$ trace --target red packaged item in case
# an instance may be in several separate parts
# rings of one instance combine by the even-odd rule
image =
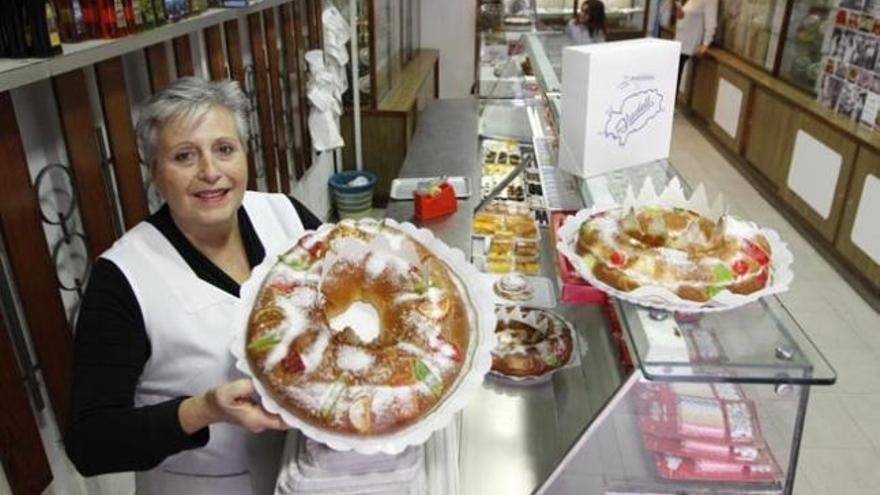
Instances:
[[[665,479],[672,480],[702,481],[739,482],[768,482],[781,481],[781,472],[774,462],[770,462],[762,464],[753,464],[702,459],[684,458],[676,456],[654,453],[654,462],[660,476]]]
[[[591,285],[578,275],[571,263],[557,250],[556,255],[556,265],[560,283],[560,300],[566,302],[593,304],[603,304],[607,299],[607,294],[599,289]],[[554,243],[559,241],[558,232],[567,217],[572,215],[576,212],[559,211],[551,213],[551,225]]]
[[[683,438],[679,439],[658,437],[650,434],[643,434],[642,442],[646,449],[668,455],[686,458],[694,458],[704,460],[714,460],[734,463],[751,464],[768,464],[772,463],[770,455],[765,445],[761,444],[749,445],[735,445]]]
[[[666,438],[691,439],[731,444],[753,444],[761,439],[753,403],[745,400],[723,400],[715,397],[680,395],[662,387],[641,387],[636,403],[639,418],[639,427],[643,433]]]
[[[457,201],[454,189],[445,181],[425,184],[424,187],[421,183],[417,190],[413,192],[414,200],[414,215],[416,219],[422,220],[426,220],[439,217],[453,213],[457,210]]]

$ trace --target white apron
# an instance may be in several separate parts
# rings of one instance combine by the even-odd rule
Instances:
[[[151,224],[142,222],[125,234],[102,256],[118,266],[131,286],[140,306],[151,348],[151,355],[145,366],[136,390],[135,406],[151,405],[184,395],[196,396],[219,384],[240,378],[242,374],[235,369],[229,346],[238,329],[232,324],[240,305],[239,299],[199,278],[167,239]],[[139,495],[165,494],[202,495],[260,495],[272,493],[277,474],[284,435],[278,432],[254,434],[243,428],[224,423],[210,425],[210,439],[205,447],[186,451],[170,456],[152,470],[136,473],[136,490]],[[289,199],[283,195],[246,192],[243,205],[268,255],[302,232],[304,228]]]

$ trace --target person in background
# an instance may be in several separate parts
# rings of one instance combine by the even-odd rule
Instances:
[[[602,1],[598,0],[587,0],[581,4],[580,12],[572,19],[571,19],[566,27],[566,34],[574,45],[604,42],[606,38],[605,35],[605,7]]]
[[[681,52],[677,88],[680,84],[682,74],[686,62],[692,57],[699,57],[705,54],[715,35],[718,22],[718,0],[681,0],[675,2],[675,11],[676,19],[675,34],[676,40],[681,43]]]
[[[65,437],[66,453],[83,476],[134,470],[137,495],[271,495],[280,461],[285,423],[262,408],[250,380],[237,370],[229,346],[240,330],[234,323],[238,311],[246,310],[239,296],[241,286],[265,257],[308,229],[315,229],[322,223],[300,203],[285,195],[245,191],[247,180],[248,99],[235,81],[210,82],[191,77],[178,79],[151,98],[138,115],[137,134],[139,153],[165,203],[157,212],[128,231],[96,260],[82,303],[75,334],[70,422]]]

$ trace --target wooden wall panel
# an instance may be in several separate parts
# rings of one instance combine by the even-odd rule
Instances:
[[[305,160],[303,166],[306,171],[312,166],[312,148],[311,139],[308,128],[308,120],[309,104],[306,95],[307,68],[305,58],[305,54],[308,49],[307,21],[303,2],[291,2],[293,19],[294,35],[296,42],[296,51],[298,75],[297,79],[300,109],[299,115],[303,154]],[[373,2],[367,2],[368,7]]]
[[[362,113],[362,123],[364,168],[377,175],[377,183],[374,195],[374,204],[378,207],[384,207],[389,199],[391,181],[397,177],[406,155],[407,143],[407,122],[406,113],[378,111],[371,111]],[[343,138],[346,142],[353,142],[353,121],[350,113],[345,113],[341,119],[341,130]],[[353,168],[354,159],[352,146],[343,147],[343,160],[346,168]],[[367,159],[370,157],[381,157],[381,159]]]
[[[209,75],[212,80],[221,80],[226,79],[226,62],[223,47],[222,37],[219,24],[207,28],[203,31]]]
[[[301,112],[308,111],[301,106],[300,69],[294,22],[293,10],[290,4],[281,5],[281,17],[282,37],[285,59],[286,75],[288,83],[289,121],[291,132],[295,175],[297,179],[303,176],[305,168],[305,157],[303,145],[303,121]]]
[[[36,495],[42,493],[52,481],[52,472],[44,449],[37,424],[33,416],[30,403],[6,328],[0,318],[0,397],[3,412],[0,416],[0,460],[13,495]]]
[[[229,67],[229,76],[233,79],[237,81],[242,89],[246,89],[245,73],[239,28],[237,20],[230,20],[225,22],[223,26],[226,40],[227,56]],[[248,147],[248,190],[257,190],[254,150]],[[256,109],[250,109],[251,113]]]
[[[802,130],[842,156],[842,161],[835,190],[833,203],[828,218],[824,218],[805,202],[793,191],[787,187],[787,182],[791,164],[791,157],[785,165],[785,172],[783,179],[786,183],[781,191],[781,196],[804,220],[815,228],[827,241],[834,242],[845,202],[851,174],[854,166],[857,144],[848,136],[821,122],[817,119],[801,112],[796,115],[796,132]],[[793,147],[796,138],[791,141]],[[789,158],[794,153],[790,151]]]
[[[267,82],[267,67],[261,17],[261,13],[257,12],[247,16],[249,34],[255,73],[258,105],[257,109],[259,118],[264,161],[267,179],[267,185],[270,192],[278,192],[277,173],[275,150],[275,142],[272,130],[272,117],[269,90]]]
[[[712,59],[707,57],[703,57],[695,62],[692,82],[690,86],[691,90],[691,105],[695,113],[707,122],[711,122],[713,117],[716,98],[718,79],[718,64]]]
[[[145,48],[148,71],[150,80],[151,90],[155,93],[166,87],[171,82],[171,77],[166,49],[164,43],[158,43]]]
[[[173,39],[173,44],[177,77],[196,76],[193,60],[192,50],[189,37],[188,35],[184,34]]]
[[[279,39],[276,27],[274,9],[263,10],[263,15],[271,92],[273,113],[276,133],[277,161],[281,191],[286,194],[290,194],[290,170],[288,165],[287,152],[288,148],[284,118],[284,96],[281,89],[281,75],[280,71],[281,57],[279,50]]]
[[[794,141],[796,117],[794,110],[787,104],[774,96],[764,88],[759,87],[754,90],[754,99],[752,111],[748,125],[748,135],[745,145],[745,157],[747,161],[773,183],[777,189],[784,186]]]
[[[116,239],[116,235],[113,220],[113,208],[108,198],[107,189],[102,170],[101,156],[97,146],[95,131],[95,122],[88,97],[88,90],[83,70],[74,70],[53,78],[53,85],[61,119],[67,152],[79,200],[79,209],[88,243],[92,256],[96,256],[108,249]]]
[[[0,95],[0,154],[3,158],[0,168],[0,225],[4,238],[16,242],[7,242],[6,248],[14,279],[25,283],[18,283],[18,290],[24,313],[37,354],[60,431],[64,431],[67,424],[73,336],[66,319],[57,284],[55,268],[52,263],[40,216],[37,196],[31,181],[10,95],[4,91]]]
[[[114,58],[99,63],[95,65],[98,86],[102,101],[103,116],[109,140],[117,191],[122,209],[123,221],[126,230],[131,228],[149,215],[149,210],[130,111],[131,105],[127,94],[124,71],[121,58]]]
[[[880,154],[862,146],[858,152],[851,182],[840,224],[835,246],[848,262],[852,265],[873,284],[873,288],[880,293],[880,264],[867,255],[862,249],[852,242],[852,231],[855,218],[862,200],[862,195],[866,179],[870,174],[880,179]],[[877,209],[869,210],[876,213]]]

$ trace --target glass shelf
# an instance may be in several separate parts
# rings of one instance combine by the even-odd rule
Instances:
[[[645,376],[649,380],[706,382],[777,383],[828,385],[835,383],[836,373],[776,297],[768,297],[738,308],[716,313],[679,315],[637,306],[627,302],[617,301],[617,308]]]

